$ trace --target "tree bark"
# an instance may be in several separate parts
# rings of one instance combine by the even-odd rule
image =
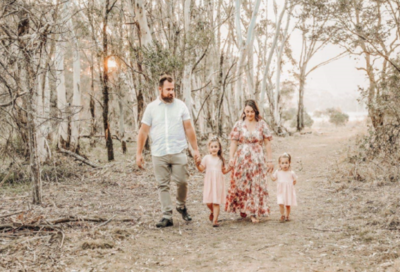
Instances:
[[[72,20],[72,15],[71,8],[72,10],[71,0],[67,0],[64,4],[65,8],[64,10],[68,17],[67,25],[68,25],[69,34],[71,38],[73,51],[73,93],[71,109],[71,121],[70,125],[71,127],[70,150],[74,152],[79,153],[79,118],[82,105],[81,100],[80,77],[80,63],[79,44],[75,32]]]
[[[302,69],[299,76],[299,98],[298,103],[297,122],[297,131],[302,131],[304,128],[304,97],[305,79],[305,71]]]
[[[114,160],[114,154],[112,138],[111,130],[108,116],[109,112],[109,82],[108,59],[108,39],[107,35],[108,17],[110,12],[109,7],[109,0],[105,0],[105,3],[103,17],[102,40],[103,50],[103,71],[102,78],[103,82],[102,86],[103,102],[103,122],[105,137],[107,152],[108,161]]]

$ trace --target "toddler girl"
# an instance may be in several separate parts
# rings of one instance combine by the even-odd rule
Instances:
[[[208,144],[209,152],[210,154],[205,156],[201,161],[196,162],[197,169],[201,172],[206,171],[204,179],[203,201],[211,211],[209,218],[213,223],[213,227],[219,227],[218,220],[220,209],[220,205],[225,203],[225,189],[224,174],[230,172],[230,167],[225,168],[225,162],[223,156],[222,147],[218,137],[214,137],[209,140]]]
[[[294,186],[297,180],[297,177],[293,171],[291,171],[291,157],[289,153],[285,153],[278,158],[279,165],[279,169],[271,176],[272,181],[277,181],[277,202],[280,208],[281,217],[280,222],[289,221],[290,210],[291,206],[297,206],[296,194]],[[285,216],[285,205],[286,207],[286,219]]]

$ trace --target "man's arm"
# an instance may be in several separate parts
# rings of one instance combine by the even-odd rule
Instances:
[[[200,156],[198,149],[197,140],[194,128],[193,127],[190,119],[183,121],[184,129],[185,129],[185,133],[187,137],[190,144],[194,151],[194,158],[197,162],[197,160]]]
[[[147,125],[143,123],[142,124],[138,133],[137,140],[137,147],[136,158],[136,162],[139,168],[143,168],[143,165],[144,161],[142,155],[143,148],[147,139],[150,130],[150,126]]]

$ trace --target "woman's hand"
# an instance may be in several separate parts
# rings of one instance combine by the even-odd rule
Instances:
[[[296,185],[296,180],[294,180],[293,183],[293,185]]]
[[[271,162],[267,162],[267,171],[268,173],[272,173],[274,169],[274,164]]]
[[[234,166],[234,158],[231,158],[229,161],[229,167],[233,168]]]

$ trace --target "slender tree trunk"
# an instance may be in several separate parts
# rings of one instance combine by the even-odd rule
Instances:
[[[284,6],[280,14],[276,19],[276,23],[275,34],[273,40],[272,45],[268,54],[268,56],[264,70],[262,83],[261,90],[261,94],[260,103],[264,103],[266,93],[268,98],[270,110],[272,114],[271,115],[275,115],[273,114],[275,106],[273,100],[272,93],[271,95],[271,90],[268,86],[267,79],[268,81],[269,75],[269,70],[272,59],[277,43],[281,26],[281,23],[286,10],[288,0],[284,0]]]
[[[64,69],[65,49],[66,44],[65,43],[62,36],[60,34],[59,40],[56,44],[55,62],[56,76],[57,101],[58,117],[61,119],[58,131],[58,144],[61,148],[66,149],[69,144],[68,129],[68,124],[66,114],[67,116],[67,107],[66,90]]]
[[[91,120],[90,139],[90,144],[93,148],[94,147],[96,142],[94,137],[96,133],[96,125],[95,106],[95,102],[94,95],[95,97],[94,82],[94,63],[93,52],[91,55],[90,71],[91,75],[91,91],[89,104],[89,108],[91,116]]]
[[[299,99],[298,103],[297,122],[297,131],[302,131],[304,128],[304,99],[305,79],[305,69],[302,69],[299,78],[300,76],[299,83]]]
[[[223,113],[222,115],[223,110],[223,106],[225,90],[226,87],[224,83],[223,85],[223,73],[224,55],[222,51],[220,58],[219,81],[219,82],[218,86],[221,91],[220,90],[218,102],[217,108],[218,106],[217,124],[218,132],[218,136],[221,137],[223,132]]]
[[[191,86],[191,76],[192,66],[190,58],[189,60],[189,55],[186,51],[184,46],[184,60],[185,64],[183,73],[183,77],[182,81],[183,85],[183,99],[188,109],[191,116],[193,117],[192,113],[192,109]],[[185,0],[184,5],[184,18],[185,32],[184,39],[185,41],[189,39],[190,35],[190,18],[191,0]],[[190,119],[193,120],[193,118]],[[185,45],[186,41],[184,44]]]
[[[69,33],[73,46],[73,92],[71,112],[71,124],[70,122],[71,129],[70,150],[73,152],[79,153],[79,125],[80,113],[82,105],[81,100],[80,77],[80,63],[79,44],[75,32],[72,20],[72,16],[71,8],[72,10],[71,0],[67,0],[64,4],[66,13],[68,17],[67,26],[68,24]]]
[[[109,0],[105,0],[105,4],[103,18],[102,40],[103,50],[103,73],[102,78],[103,82],[102,86],[103,100],[103,122],[106,144],[108,161],[114,160],[114,155],[112,137],[109,120],[108,113],[109,115],[109,82],[108,59],[108,39],[107,34],[108,18],[110,10],[109,9]]]
[[[41,78],[46,75],[41,75],[41,77],[39,73],[36,85],[37,86],[35,86],[37,90],[36,99],[32,101],[34,102],[36,106],[35,128],[36,144],[36,150],[39,162],[44,162],[47,158],[47,150],[45,147],[45,140],[44,135],[43,124],[47,121],[49,121],[44,118],[43,95],[43,87]],[[41,67],[39,67],[39,72],[41,69]],[[42,61],[43,59],[43,55],[41,59]]]
[[[28,91],[27,115],[28,140],[30,160],[30,173],[32,184],[32,193],[33,203],[38,205],[42,203],[42,187],[40,163],[37,150],[37,143],[36,130],[37,118],[35,117],[37,112],[36,105],[38,88],[36,79],[38,75],[34,73],[34,69],[32,69],[34,59],[30,57],[36,53],[27,49],[28,45],[23,41],[19,39],[19,45],[24,58],[23,79],[25,87]],[[30,26],[29,18],[27,12],[23,11],[20,15],[21,19],[18,26],[18,35],[21,36],[28,34],[30,29],[29,24]]]

